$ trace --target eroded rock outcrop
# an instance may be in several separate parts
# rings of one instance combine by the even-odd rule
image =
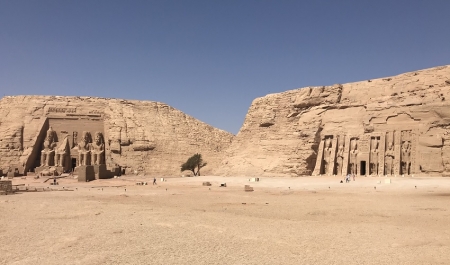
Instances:
[[[242,128],[227,151],[226,157],[215,173],[221,175],[270,176],[293,176],[331,174],[344,175],[350,173],[361,175],[408,174],[433,173],[450,174],[450,67],[443,66],[390,77],[332,86],[302,88],[255,99],[249,110]]]
[[[108,168],[120,167],[128,173],[152,175],[180,175],[180,166],[189,157],[195,153],[200,152],[209,165],[202,170],[202,174],[207,174],[221,162],[222,151],[230,145],[234,135],[215,128],[183,113],[165,104],[156,102],[85,97],[33,96],[13,96],[0,99],[0,167],[3,171],[19,169],[21,173],[40,167],[60,167],[65,170],[80,166],[106,164]]]

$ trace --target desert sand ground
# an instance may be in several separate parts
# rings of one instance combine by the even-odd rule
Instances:
[[[74,179],[59,179],[59,186],[50,186],[41,179],[14,179],[13,184],[24,184],[31,188],[52,188],[60,191],[24,192],[0,197],[0,264],[262,264],[450,264],[450,178],[420,177],[391,178],[392,184],[385,184],[385,177],[359,177],[349,183],[339,183],[339,177],[262,178],[260,182],[248,182],[248,178],[207,176],[188,178],[170,178],[153,186],[150,178],[125,176],[117,179],[79,183]],[[254,192],[244,192],[243,188],[247,183],[254,187]],[[148,181],[148,186],[136,186],[136,181]],[[211,181],[212,187],[202,186],[202,181]],[[225,181],[228,187],[217,187]]]

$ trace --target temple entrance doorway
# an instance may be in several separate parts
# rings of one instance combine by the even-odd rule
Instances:
[[[360,161],[360,175],[366,175],[366,161]]]
[[[76,158],[72,158],[71,161],[71,165],[72,173],[77,165],[77,159]]]

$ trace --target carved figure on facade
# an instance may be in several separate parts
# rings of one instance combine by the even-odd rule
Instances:
[[[343,164],[344,158],[344,145],[343,140],[340,140],[339,147],[338,145],[338,150],[336,156],[337,156],[336,163],[337,175],[341,175],[342,173]]]
[[[323,153],[324,171],[325,174],[327,174],[329,169],[332,149],[331,138],[329,137],[328,136],[325,140],[325,145]]]
[[[411,156],[411,146],[409,141],[405,141],[402,143],[401,156],[401,174],[410,174]]]
[[[95,140],[93,144],[92,145],[91,156],[92,154],[92,164],[94,165],[98,165],[105,164],[105,147],[103,135],[101,132],[96,132],[95,136]]]
[[[372,137],[371,140],[370,158],[370,174],[378,175],[378,161],[379,149],[378,151],[379,145],[379,138],[377,137]]]
[[[387,149],[385,152],[385,174],[387,175],[391,175],[393,174],[395,153],[394,152],[393,143],[390,141],[389,140]]]
[[[357,145],[357,140],[356,138],[352,138],[350,142],[350,163],[349,161],[350,169],[350,173],[356,175],[357,173],[357,158],[358,154]]]
[[[46,137],[44,141],[43,146],[41,153],[41,166],[53,166],[54,164],[55,149],[56,145],[55,140],[55,133],[51,127],[50,127],[48,131],[47,132]]]
[[[58,166],[65,167],[66,165],[66,161],[69,157],[70,149],[68,140],[68,136],[67,134],[62,142],[56,149],[55,164]]]
[[[77,145],[78,141],[77,135],[78,137],[78,132],[74,131],[73,133],[72,144],[72,148],[73,148]]]
[[[87,165],[91,165],[91,160],[90,162],[91,154],[91,136],[89,132],[85,131],[83,131],[82,137],[80,142],[78,144],[78,165],[81,166]]]

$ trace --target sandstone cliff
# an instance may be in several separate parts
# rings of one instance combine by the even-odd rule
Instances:
[[[438,173],[447,175],[450,171],[450,67],[442,66],[403,74],[387,78],[382,78],[346,84],[320,87],[308,87],[270,95],[255,99],[250,107],[243,126],[226,153],[226,157],[220,166],[214,173],[220,175],[240,176],[295,176],[323,174],[334,174],[343,175],[350,173],[366,175]]]
[[[70,143],[70,148],[76,148],[77,141],[85,130],[94,135],[95,131],[103,133],[105,142],[106,163],[108,167],[120,166],[129,173],[155,176],[180,175],[180,166],[187,158],[195,153],[200,152],[209,165],[202,170],[202,174],[207,174],[221,162],[222,151],[230,145],[234,135],[215,128],[162,103],[145,101],[82,97],[34,96],[10,96],[0,99],[0,168],[5,172],[10,168],[18,168],[20,172],[32,170],[39,165],[39,158],[46,131],[51,127],[56,133],[55,137],[61,142],[66,138]]]

